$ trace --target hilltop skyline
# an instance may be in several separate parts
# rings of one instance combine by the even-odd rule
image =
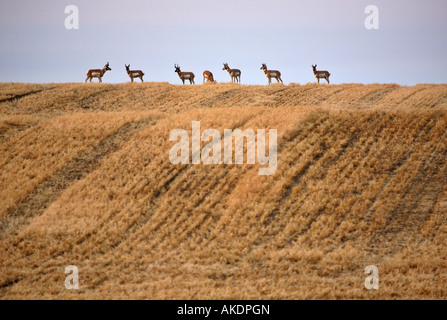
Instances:
[[[319,69],[331,71],[331,83],[397,83],[403,85],[413,85],[419,83],[445,83],[447,68],[445,61],[447,50],[446,21],[447,5],[442,0],[432,0],[421,3],[398,0],[392,3],[382,0],[363,1],[345,0],[336,2],[321,0],[311,2],[284,0],[274,2],[264,1],[236,1],[214,2],[199,0],[188,2],[172,0],[163,2],[132,0],[125,3],[117,1],[60,1],[42,0],[30,3],[22,0],[1,4],[0,35],[0,82],[84,82],[89,68],[102,68],[106,62],[110,62],[111,71],[104,76],[103,83],[120,83],[129,81],[124,64],[130,64],[132,69],[142,69],[145,73],[145,81],[168,82],[182,84],[174,70],[174,63],[180,64],[182,70],[195,72],[196,84],[202,84],[202,71],[210,70],[218,82],[230,82],[230,77],[226,71],[222,71],[223,63],[228,63],[231,68],[238,68],[242,70],[241,84],[267,84],[267,79],[260,67],[263,62],[271,69],[280,70],[285,84],[316,82],[310,65],[317,64]],[[379,30],[367,30],[363,24],[366,18],[365,9],[371,3],[379,8]],[[79,30],[66,30],[64,23],[68,15],[63,11],[67,5],[75,5],[79,10]]]

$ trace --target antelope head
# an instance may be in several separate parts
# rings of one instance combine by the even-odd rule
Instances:
[[[105,68],[106,71],[110,71],[113,69],[109,68],[109,62],[107,62],[107,63],[104,68]]]
[[[229,68],[228,64],[226,63],[223,64],[224,66],[222,70],[228,70]]]
[[[130,64],[128,65],[125,64],[125,67],[127,71],[130,71]]]
[[[267,69],[267,68],[266,64],[262,64],[261,68],[259,69],[262,70],[266,71]]]
[[[175,71],[176,73],[180,73],[181,72],[180,67],[180,65],[179,67],[176,63],[174,66],[175,67]]]

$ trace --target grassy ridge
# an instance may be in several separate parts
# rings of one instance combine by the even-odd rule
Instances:
[[[124,84],[18,84],[0,83],[0,251],[0,298],[37,298],[256,299],[348,298],[444,298],[446,294],[447,220],[447,85],[421,85],[410,87],[377,84],[240,86],[231,84],[177,86],[164,83]],[[258,165],[172,165],[169,160],[169,132],[178,127],[191,132],[191,121],[200,120],[202,128],[278,129],[278,168],[273,176],[258,176]],[[380,272],[380,290],[368,291],[364,287],[366,265],[376,265]],[[68,265],[79,266],[81,290],[66,290],[64,268]]]

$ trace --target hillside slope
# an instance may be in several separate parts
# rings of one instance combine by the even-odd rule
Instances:
[[[313,299],[317,298],[368,299],[446,299],[447,288],[447,85],[423,85],[404,87],[392,84],[377,84],[240,86],[231,84],[178,86],[165,83],[87,84],[25,84],[1,83],[0,93],[0,299],[140,299]],[[199,121],[202,129],[277,129],[278,161],[276,173],[270,176],[258,175],[259,164],[173,165],[168,154],[175,142],[169,141],[170,131],[179,128],[191,133],[192,121]],[[367,265],[376,265],[380,273],[380,290],[367,290],[364,286]],[[80,290],[67,290],[64,284],[68,264],[79,267]]]

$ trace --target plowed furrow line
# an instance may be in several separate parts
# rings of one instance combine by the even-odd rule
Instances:
[[[437,148],[433,152],[435,159],[430,159],[429,163],[419,173],[409,189],[408,201],[402,204],[402,216],[399,222],[391,226],[388,233],[392,236],[388,237],[392,243],[401,245],[396,246],[394,250],[398,250],[401,246],[405,244],[410,237],[418,237],[420,229],[433,211],[439,200],[444,190],[445,184],[447,180],[447,170],[446,153],[437,153]],[[400,238],[399,241],[395,241],[396,238]]]
[[[320,148],[327,149],[325,142],[316,146],[311,150],[312,157],[309,161],[301,165],[301,169],[295,172],[291,181],[282,187],[283,192],[277,200],[276,199],[277,205],[265,217],[261,219],[266,230],[271,228],[270,224],[274,221],[279,212],[288,211],[287,206],[288,199],[290,198],[293,188],[300,184],[301,180],[307,173],[312,166],[313,165],[324,156],[324,152],[321,152]],[[313,121],[300,128],[289,139],[280,141],[279,155],[279,159],[282,159],[286,154],[290,154],[295,147],[296,143],[296,140],[305,141],[312,133],[312,128],[329,123],[329,115],[325,114],[322,118],[316,119],[316,123]],[[296,158],[290,159],[286,159],[290,162],[295,163],[300,163],[299,155],[295,154]],[[324,134],[311,136],[316,141],[322,141]]]
[[[285,187],[281,200],[281,202],[285,201],[289,197],[291,193],[293,188],[299,183],[301,179],[308,171],[312,164],[316,163],[324,154],[328,147],[324,143],[323,137],[325,134],[324,132],[317,137],[311,137],[317,141],[323,141],[313,149],[313,159],[312,159],[304,165],[303,165],[301,170],[294,176],[290,184]],[[313,124],[311,126],[303,129],[308,131],[302,136],[296,135],[293,139],[283,146],[284,149],[283,154],[287,152],[294,147],[295,141],[298,139],[305,140],[309,135],[312,130]],[[319,124],[324,124],[330,121],[328,116],[318,120],[322,121]],[[323,151],[321,152],[317,151],[321,148]],[[288,143],[291,147],[286,147]]]
[[[22,228],[28,224],[30,220],[42,214],[50,204],[54,201],[74,182],[81,179],[96,168],[101,160],[107,155],[117,149],[143,126],[154,122],[151,120],[143,120],[142,122],[130,123],[121,128],[114,134],[101,141],[98,145],[91,149],[87,154],[79,156],[64,168],[58,171],[51,177],[39,186],[23,200],[5,214],[0,221],[0,239],[4,239],[18,234]]]
[[[359,101],[359,103],[363,104],[367,104],[369,106],[374,106],[378,103],[385,97],[392,92],[399,88],[399,86],[393,87],[387,88],[385,91],[382,87],[362,97]]]
[[[318,106],[325,105],[323,104],[331,98],[347,89],[343,88],[341,89],[335,90],[331,92],[323,98],[318,101],[315,105]]]
[[[176,222],[171,228],[172,232],[177,235],[176,238],[176,244],[180,245],[183,242],[187,240],[193,233],[198,231],[205,220],[214,215],[210,212],[214,210],[212,205],[216,201],[213,202],[212,198],[218,198],[220,202],[225,200],[225,196],[223,191],[218,191],[224,188],[220,188],[225,185],[227,176],[229,172],[227,169],[212,186],[208,190],[209,190],[206,195],[198,199],[194,206],[194,211],[203,211],[207,214],[203,214],[200,218],[193,212],[185,212]],[[201,208],[202,203],[206,208]],[[191,216],[195,218],[191,221],[190,221]],[[218,217],[213,218],[217,221]],[[219,189],[216,187],[220,187]]]
[[[156,214],[160,204],[160,200],[166,192],[166,188],[169,188],[172,183],[186,172],[188,166],[182,166],[170,176],[160,177],[160,180],[165,179],[166,182],[161,187],[154,190],[152,192],[147,198],[144,204],[140,205],[138,209],[134,209],[131,213],[131,215],[126,215],[126,217],[122,217],[121,211],[115,211],[103,221],[101,223],[94,231],[87,234],[77,241],[77,246],[83,250],[88,247],[90,248],[89,253],[91,255],[98,253],[104,253],[119,246],[124,241],[130,237],[140,229],[145,227],[146,223],[152,219]],[[113,242],[106,245],[104,240],[110,240],[108,233],[110,226],[114,225],[116,221],[120,221],[123,219],[128,222],[133,220],[133,222],[126,224],[126,229],[122,231],[119,235],[114,235]],[[71,252],[67,251],[59,254],[69,255]],[[139,188],[143,191],[144,187]],[[167,173],[167,169],[163,172]],[[151,185],[149,181],[147,185]]]
[[[409,215],[413,214],[414,211],[426,191],[427,186],[432,182],[431,178],[434,173],[429,171],[427,167],[423,167],[412,180],[411,184],[409,185],[400,192],[403,195],[397,205],[392,208],[386,217],[387,221],[384,228],[376,235],[375,243],[381,243],[382,248],[389,247],[389,243],[394,240],[401,231],[405,229],[405,222]],[[424,130],[427,136],[434,126],[428,127],[427,126],[433,118],[433,116],[427,120],[425,125],[420,128],[416,138],[422,139]],[[414,157],[409,156],[404,159],[402,163],[399,163],[399,168],[405,168],[409,171],[408,161],[423,161],[423,159],[418,159],[416,154]],[[405,171],[401,171],[401,175],[406,173]],[[415,154],[411,149],[409,152]],[[412,145],[412,149],[414,149],[415,145]]]
[[[78,106],[78,107],[86,109],[91,108],[90,104],[91,105],[95,105],[96,103],[95,99],[98,99],[105,96],[109,93],[113,91],[117,91],[121,88],[116,86],[115,86],[111,86],[107,88],[93,93],[83,98],[77,102]]]
[[[302,101],[303,95],[305,93],[306,93],[314,88],[311,86],[307,86],[309,87],[300,87],[298,92],[297,92],[294,87],[290,92],[286,98],[285,96],[283,102],[289,105],[296,106],[304,105],[306,101]],[[283,101],[278,101],[281,102]]]
[[[381,190],[376,195],[371,204],[366,211],[365,215],[365,219],[368,224],[371,222],[371,219],[374,214],[376,204],[385,198],[383,195],[388,189],[391,185],[396,177],[398,170],[406,166],[407,162],[410,158],[415,148],[414,144],[411,148],[402,149],[406,152],[401,153],[401,156],[393,162],[390,168],[387,172],[387,177],[383,185],[379,190]],[[423,131],[427,129],[426,126],[433,120],[435,116],[431,115],[420,127],[415,135],[415,141],[419,140]],[[392,143],[395,137],[392,135],[387,135],[388,139],[386,141],[380,140],[378,142],[379,145],[396,145],[396,142]],[[419,120],[415,117],[411,122],[406,125],[407,128],[411,128],[414,126],[413,123],[417,123]]]
[[[436,104],[434,104],[432,108],[435,109],[446,109],[447,107],[447,93],[443,95]]]
[[[300,213],[300,205],[304,203],[306,199],[307,194],[306,192],[298,199],[293,199],[289,197],[290,201],[283,200],[273,210],[265,220],[264,225],[264,230],[263,234],[267,235],[270,237],[278,237],[279,242],[285,242],[284,237],[288,238],[287,242],[290,244],[292,238],[303,236],[311,227],[321,214],[325,213],[326,204],[330,201],[324,201],[320,203],[320,210],[313,216],[306,219],[307,227],[302,227],[300,232],[292,234],[284,234],[283,231],[289,224],[293,224],[297,221],[293,218]],[[323,165],[326,161],[333,162],[327,156],[323,155],[315,158],[310,167],[323,167]],[[306,180],[311,180],[315,178],[309,167],[304,174],[299,175]],[[336,158],[345,153],[348,147],[346,144],[343,149],[341,146],[339,153],[335,155]],[[270,229],[275,229],[278,231],[272,233]],[[281,219],[276,219],[276,215],[280,215]],[[271,224],[276,220],[275,226]]]
[[[343,190],[343,184],[349,184],[356,183],[359,194],[356,201],[351,206],[349,211],[335,216],[333,223],[333,228],[331,234],[321,239],[321,240],[334,238],[338,236],[337,231],[342,223],[342,222],[346,220],[348,216],[351,216],[350,221],[354,220],[353,214],[356,214],[354,209],[361,201],[365,200],[361,196],[362,192],[367,189],[373,180],[374,176],[372,171],[366,180],[364,175],[360,181],[356,181],[356,178],[359,171],[364,173],[365,171],[361,166],[360,169],[353,170],[349,176],[344,174],[345,168],[338,168],[340,180],[327,182],[333,185],[335,190],[338,189]],[[352,145],[348,148],[356,151],[356,155],[352,155],[347,151],[342,153],[337,157],[336,161],[332,163],[331,167],[337,167],[337,164],[340,157],[351,159],[351,162],[356,162],[360,163],[363,162],[364,166],[367,166],[367,161],[373,157],[373,146],[376,141],[372,136],[365,144],[357,146]],[[383,122],[378,124],[378,129],[376,134],[379,135],[386,127],[388,120],[378,119]],[[337,204],[329,214],[334,214],[337,208],[342,205],[342,201],[337,203]],[[329,252],[330,252],[337,247],[330,247],[326,246]],[[373,122],[370,126],[376,126]],[[362,213],[362,219],[366,219],[365,218]],[[349,238],[346,234],[344,238]]]
[[[236,89],[230,89],[230,90],[220,93],[216,96],[212,98],[210,98],[204,101],[200,104],[200,107],[207,108],[214,106],[216,102],[223,103],[232,98],[238,93]]]
[[[166,215],[166,211],[160,207],[160,201],[170,194],[172,192],[171,188],[171,184],[176,183],[176,186],[184,180],[188,186],[189,193],[194,192],[194,188],[191,188],[190,184],[196,182],[189,180],[192,178],[184,178],[191,170],[196,170],[195,165],[183,165],[181,170],[178,171],[168,182],[163,188],[163,192],[158,192],[156,197],[151,203],[151,207],[154,211],[154,213],[147,222],[142,225],[142,229],[148,228],[149,233],[154,234],[162,232],[165,232],[163,226],[167,226],[171,225],[171,222],[175,222],[180,217],[174,214]],[[258,115],[250,115],[233,124],[231,129],[239,128],[243,128],[249,121]],[[180,198],[181,201],[184,201],[184,198],[188,196],[186,194],[182,194]],[[179,189],[177,187],[174,192],[176,193]],[[146,224],[152,221],[152,224],[148,225]],[[173,212],[172,207],[170,212],[174,213]],[[137,229],[134,233],[138,233]],[[157,243],[153,244],[157,246]]]
[[[341,159],[350,159],[349,163],[354,161],[359,162],[367,157],[372,147],[376,142],[376,138],[371,138],[369,144],[356,147],[355,143],[358,139],[357,134],[361,135],[361,131],[357,133],[353,133],[349,142],[337,153],[333,159],[325,159],[324,164],[328,161],[330,167],[325,169],[325,172],[322,178],[310,176],[306,177],[306,180],[314,181],[315,179],[320,180],[326,179],[329,170],[335,166],[338,166],[338,172],[337,176],[341,178],[336,181],[327,182],[335,192],[339,189],[342,190],[342,185],[348,181],[352,181],[356,171],[345,174],[345,170],[350,169],[346,166],[342,167],[337,164]],[[301,222],[300,224],[306,223],[306,227],[300,232],[295,233],[297,239],[304,236],[311,228],[313,223],[315,223],[322,214],[326,214],[325,209],[329,203],[333,204],[331,211],[335,211],[343,203],[339,201],[334,201],[333,197],[325,197],[323,202],[323,199],[319,204],[319,209],[314,216],[304,219],[308,222]],[[281,211],[283,215],[286,215],[285,220],[289,221],[289,223],[294,223],[293,214],[294,212],[296,214],[301,211],[300,204],[311,200],[307,198],[305,193],[302,199],[299,199],[291,204],[283,204]],[[372,128],[377,127],[376,136],[385,129],[389,123],[389,117],[381,116],[374,122],[378,122],[378,124],[373,123],[369,124],[370,119],[375,116],[372,115],[365,119],[365,122],[369,123],[365,129],[368,133],[368,128]],[[358,156],[357,157],[350,155],[349,150],[357,151]],[[337,147],[332,145],[332,149]],[[281,229],[285,229],[284,225]],[[324,239],[328,237],[323,237]]]
[[[403,104],[407,101],[412,97],[419,93],[420,92],[426,90],[430,90],[430,88],[419,88],[421,89],[415,90],[400,101],[395,104],[395,107],[399,106]]]
[[[22,125],[17,124],[11,125],[6,130],[0,131],[0,148],[2,146],[1,145],[7,143],[17,135],[37,125],[39,123],[37,122],[32,124]]]
[[[272,210],[271,214],[264,220],[264,227],[267,227],[268,225],[280,211],[285,212],[291,210],[291,204],[288,204],[288,200],[294,187],[298,185],[299,181],[307,172],[312,166],[317,166],[317,162],[322,158],[321,165],[324,169],[323,174],[319,173],[318,180],[324,180],[332,167],[337,164],[341,157],[345,155],[347,151],[355,145],[359,138],[358,136],[359,130],[353,133],[347,142],[337,142],[337,145],[326,146],[323,142],[323,149],[332,150],[335,148],[339,149],[335,155],[328,156],[324,156],[325,151],[321,155],[317,155],[312,161],[307,163],[301,172],[294,179],[292,184],[286,187],[280,202],[278,206]],[[367,122],[374,118],[374,115],[368,115],[365,120]],[[321,136],[319,140],[326,141],[325,136]]]
[[[191,197],[188,202],[193,203],[193,211],[202,210],[201,205],[209,202],[207,200],[216,195],[215,194],[216,189],[221,194],[218,190],[222,190],[221,188],[217,189],[218,185],[222,187],[224,184],[223,182],[228,174],[230,170],[222,170],[217,169],[215,173],[211,172],[203,180],[210,179],[217,177],[216,181],[208,188],[204,184],[197,186],[197,190],[207,190],[206,194],[198,197],[198,199],[194,199]],[[187,231],[190,228],[183,228],[180,226],[187,226],[188,218],[195,217],[194,212],[185,212],[174,224],[170,225],[172,232],[175,232],[175,234],[179,235],[178,238],[181,238],[181,234]]]
[[[47,89],[42,89],[29,92],[22,94],[15,95],[11,97],[4,99],[0,100],[0,103],[10,102],[16,100],[18,100],[25,97],[39,93],[45,90],[53,89],[51,88],[45,88]]]
[[[297,95],[298,97],[296,105],[304,105],[315,106],[319,103],[321,95],[322,96],[324,96],[328,89],[329,88],[325,85],[309,85],[308,91],[307,89],[303,90]],[[302,94],[305,92],[307,94]]]
[[[408,239],[408,232],[414,229],[407,221],[408,219],[417,220],[420,222],[425,220],[428,211],[420,211],[419,213],[417,209],[420,204],[422,198],[427,195],[427,189],[432,182],[433,176],[424,170],[420,172],[417,178],[412,183],[413,188],[409,188],[402,199],[400,204],[396,206],[387,217],[387,223],[380,235],[382,245],[388,248],[394,252],[398,246],[402,246],[406,243],[405,239]],[[436,192],[436,190],[431,192],[430,199],[426,199],[431,202],[435,202],[435,198],[434,194],[439,194],[442,190]],[[404,236],[399,243],[396,238]],[[403,232],[407,233],[405,235],[400,234]]]

